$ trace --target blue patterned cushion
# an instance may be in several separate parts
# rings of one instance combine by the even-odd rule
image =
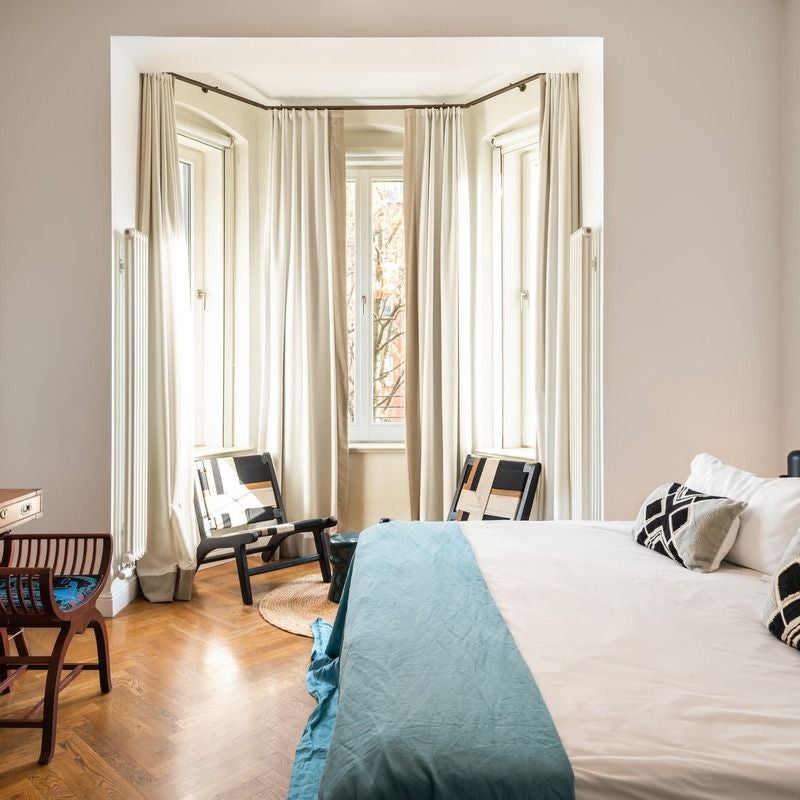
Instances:
[[[54,576],[53,582],[54,586],[54,596],[60,611],[71,611],[83,604],[96,588],[99,578],[92,576],[79,576]],[[11,581],[11,592],[13,601],[19,605],[19,599],[17,582],[12,576]],[[34,599],[37,605],[41,603],[39,581],[34,579],[33,584]],[[6,578],[0,578],[0,598],[5,594],[6,586]],[[27,581],[23,586],[23,600],[30,602]]]

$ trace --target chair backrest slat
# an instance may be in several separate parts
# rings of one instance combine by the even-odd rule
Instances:
[[[227,458],[197,459],[195,463],[195,511],[201,536],[206,538],[216,531],[268,522],[275,524],[288,521],[286,515],[273,463],[269,452],[261,455],[238,456]]]
[[[30,625],[64,621],[76,614],[90,614],[109,574],[113,545],[111,534],[21,534],[11,533],[0,538],[0,626]],[[88,587],[75,608],[66,609],[60,608],[54,592],[54,579],[66,576],[75,577],[80,576],[96,579]]]
[[[470,456],[466,458],[459,480],[457,489],[447,519],[456,521],[479,520],[529,520],[541,470],[540,463]]]
[[[33,578],[29,575],[19,577],[19,596],[21,604],[26,612],[31,613],[36,610],[35,592],[36,588]]]

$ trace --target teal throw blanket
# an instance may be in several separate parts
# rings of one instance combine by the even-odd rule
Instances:
[[[315,622],[315,642],[307,685],[318,701],[298,747],[289,800],[499,800],[571,800],[574,796],[574,776],[547,707],[486,586],[468,541],[454,523],[385,523],[362,533],[333,630],[323,622]]]

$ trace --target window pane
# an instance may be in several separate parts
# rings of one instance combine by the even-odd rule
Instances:
[[[346,287],[347,321],[348,384],[348,419],[351,423],[355,421],[355,350],[356,346],[355,315],[356,257],[355,232],[356,208],[356,181],[349,178],[346,182]]]
[[[374,179],[371,183],[372,238],[373,335],[373,421],[379,423],[393,423],[404,422],[405,413],[405,272],[403,216],[403,182],[398,179]]]
[[[191,178],[191,164],[182,160],[180,163],[180,185],[187,252],[190,274],[192,269],[192,250],[191,246],[192,230],[192,222],[191,215],[192,211],[191,200],[192,193]]]
[[[522,196],[521,223],[523,227],[522,240],[522,275],[523,287],[529,291],[529,299],[524,306],[522,347],[522,427],[521,446],[526,447],[537,447],[535,406],[531,403],[526,403],[524,398],[536,397],[535,374],[537,332],[535,316],[531,311],[534,304],[536,265],[536,256],[538,245],[538,167],[537,152],[532,149],[524,154],[522,160]]]

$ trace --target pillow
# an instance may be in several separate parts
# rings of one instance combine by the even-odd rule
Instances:
[[[789,646],[800,649],[800,532],[791,541],[770,583],[770,593],[763,622],[772,634]]]
[[[726,559],[735,563],[770,575],[775,571],[790,541],[800,526],[800,478],[760,478],[748,472],[728,466],[709,454],[700,454],[692,461],[690,474],[685,483],[694,490],[709,494],[727,497],[744,502],[748,505],[741,518],[739,535]]]
[[[710,572],[716,570],[733,545],[739,528],[739,516],[746,507],[745,503],[708,495],[695,491],[679,483],[662,485],[651,493],[641,507],[634,529],[634,535],[637,542],[671,558],[687,568],[702,572]]]

